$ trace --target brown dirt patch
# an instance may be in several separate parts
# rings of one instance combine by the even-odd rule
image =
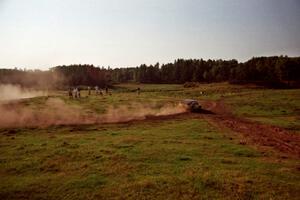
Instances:
[[[263,124],[234,116],[231,112],[229,107],[225,104],[223,100],[217,101],[206,101],[202,103],[203,107],[215,113],[215,115],[207,115],[206,117],[211,121],[218,126],[222,128],[228,128],[233,131],[237,133],[242,135],[248,141],[253,144],[263,146],[270,147],[283,153],[287,155],[295,157],[300,158],[300,135],[295,132],[287,130],[274,126]]]

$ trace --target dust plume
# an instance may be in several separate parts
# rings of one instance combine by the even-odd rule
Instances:
[[[145,105],[140,103],[133,103],[133,104],[121,106],[117,108],[110,107],[104,115],[99,117],[100,122],[111,123],[124,122],[128,121],[137,120],[141,120],[145,119],[149,116],[161,116],[174,115],[186,112],[187,110],[185,105],[181,104],[166,104],[159,108],[154,104],[149,105]]]
[[[30,98],[38,96],[42,96],[45,95],[44,92],[27,89],[21,88],[21,87],[17,85],[7,84],[1,84],[0,87],[0,101],[4,101],[15,100],[19,99]]]
[[[109,107],[104,114],[98,114],[90,110],[83,109],[82,107],[67,104],[61,98],[50,98],[45,101],[43,105],[36,108],[25,106],[20,103],[13,102],[13,103],[0,104],[0,128],[9,127],[45,127],[53,125],[69,125],[92,124],[111,123],[126,122],[134,120],[142,120],[147,118],[147,116],[162,116],[179,114],[186,112],[186,107],[181,104],[166,104],[162,106],[158,106],[154,104],[146,105],[139,103],[133,103],[129,105],[124,105],[117,107]]]

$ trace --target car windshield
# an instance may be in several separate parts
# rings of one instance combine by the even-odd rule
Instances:
[[[185,101],[184,99],[184,103],[189,105],[192,104],[197,104],[199,103],[195,100],[190,99],[186,99]]]

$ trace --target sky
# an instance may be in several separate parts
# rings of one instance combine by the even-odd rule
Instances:
[[[145,0],[0,0],[0,68],[15,68],[40,69],[45,70],[56,65],[81,64],[93,64],[97,66],[124,67],[134,67],[144,63],[149,64],[173,62],[176,58],[217,59],[236,59],[242,62],[257,56],[285,55],[292,56],[300,56],[300,0]]]

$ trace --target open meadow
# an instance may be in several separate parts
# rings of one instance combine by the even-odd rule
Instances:
[[[213,84],[203,84],[193,88],[185,88],[181,85],[147,84],[124,84],[116,85],[106,95],[95,95],[93,90],[90,96],[86,90],[82,91],[80,99],[70,99],[66,91],[50,91],[48,95],[3,103],[5,108],[0,119],[0,199],[300,199],[300,89],[268,89],[252,85],[232,85],[225,83],[215,83]],[[177,105],[184,99],[196,99],[208,113],[189,113]],[[139,86],[141,90],[140,95],[136,90]]]

